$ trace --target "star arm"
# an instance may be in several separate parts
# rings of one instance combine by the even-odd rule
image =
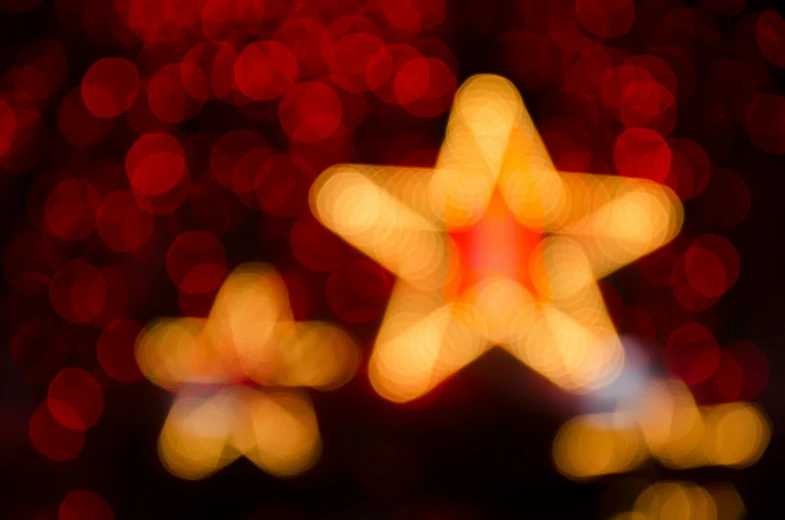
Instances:
[[[158,320],[150,324],[140,333],[135,346],[135,357],[142,372],[147,378],[160,387],[172,390],[189,383],[212,383],[224,381],[228,378],[223,365],[219,364],[215,352],[205,340],[204,331],[206,320],[191,318],[169,318]]]
[[[579,174],[564,174],[563,179],[566,197],[565,206],[552,233],[559,235],[568,236],[581,245],[597,278],[603,277],[612,272],[663,246],[678,234],[683,220],[682,206],[675,194],[668,188],[650,181],[620,177]]]
[[[444,304],[438,294],[431,291],[425,292],[400,280],[394,290],[377,339],[369,365],[369,376],[372,384],[378,393],[387,399],[398,402],[413,400],[423,395],[464,366],[470,363],[488,348],[488,341],[481,331],[476,313],[470,306],[456,303]]]
[[[541,301],[535,318],[528,318],[530,323],[518,322],[522,325],[511,341],[512,349],[521,360],[565,389],[576,392],[580,392],[604,386],[615,379],[623,366],[624,352],[606,309],[588,259],[578,243],[566,237],[549,237],[541,243],[532,260],[532,279]]]
[[[234,432],[232,443],[234,447],[260,468],[273,475],[282,477],[296,475],[309,469],[318,459],[321,452],[321,441],[316,417],[310,401],[304,393],[290,390],[267,393],[249,391],[246,397],[243,410]]]
[[[315,182],[311,190],[311,206],[315,215],[327,227],[358,249],[398,276],[416,284],[435,287],[448,268],[447,247],[444,229],[391,194],[377,182],[385,175],[381,168],[356,165],[339,165],[324,172]],[[389,174],[394,174],[397,169],[384,169]]]
[[[240,454],[231,448],[230,441],[235,425],[235,417],[242,407],[243,402],[234,391],[229,389],[206,398],[196,396],[178,395],[169,412],[159,437],[158,448],[160,458],[167,471],[180,478],[191,480],[204,479],[235,460]]]
[[[322,322],[300,322],[291,324],[277,343],[280,362],[280,369],[272,381],[276,386],[309,387],[327,390],[338,388],[347,382],[355,375],[359,362],[359,352],[355,340],[347,333],[338,327]]]
[[[505,159],[511,132],[525,110],[520,94],[509,80],[494,75],[478,75],[467,80],[457,92],[448,123],[445,138],[440,152],[430,190],[430,197],[440,217],[447,226],[457,228],[470,225],[481,217],[490,200]]]

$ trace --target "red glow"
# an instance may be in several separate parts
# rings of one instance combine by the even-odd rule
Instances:
[[[96,493],[84,490],[76,490],[68,492],[60,506],[58,520],[114,520],[115,516],[111,507],[106,500]]]
[[[42,402],[32,414],[29,424],[29,435],[34,446],[41,454],[51,459],[59,461],[71,460],[78,456],[84,444],[85,435],[83,430],[76,430],[65,427],[53,417],[46,402]]]
[[[57,312],[63,317],[70,321],[77,323],[88,323],[99,316],[106,302],[106,283],[100,271],[85,259],[75,259],[65,264],[56,272],[51,281],[49,288],[50,301]]]
[[[125,166],[126,173],[134,189],[144,195],[153,196],[160,195],[174,188],[187,172],[183,149],[175,137],[164,134],[145,134],[134,143],[126,155]]]
[[[456,275],[451,284],[446,286],[446,300],[450,300],[460,296],[479,282],[495,276],[504,277],[521,284],[536,294],[530,275],[530,255],[541,239],[541,232],[522,226],[510,211],[498,190],[491,199],[484,215],[469,228],[451,231],[449,235],[457,247],[457,254],[453,260],[457,265]]]
[[[52,416],[65,426],[73,430],[85,430],[95,425],[100,417],[103,410],[103,393],[101,388],[93,377],[82,369],[70,367],[61,370],[48,386],[47,401]]]
[[[99,193],[91,183],[84,179],[66,179],[57,185],[51,192],[47,198],[45,206],[45,213],[47,225],[54,235],[65,240],[72,241],[83,240],[92,233],[95,227],[95,216],[97,209],[101,202]]]
[[[756,28],[756,40],[759,48],[764,57],[769,61],[779,67],[785,67],[785,21],[779,13],[773,9],[769,9],[761,14],[758,20]]]
[[[142,330],[140,325],[133,321],[125,319],[120,319],[109,323],[104,329],[99,337],[96,347],[97,358],[102,369],[113,379],[123,382],[131,382],[138,381],[143,377],[137,366],[134,355],[134,347],[137,336]]]
[[[166,257],[166,267],[171,280],[182,290],[189,293],[202,294],[215,290],[223,280],[226,273],[226,257],[223,247],[218,239],[212,234],[206,231],[191,231],[180,234],[169,248]]]
[[[106,197],[97,212],[97,228],[99,236],[110,249],[119,252],[133,252],[142,247],[150,238],[153,232],[154,224],[153,216],[141,209],[137,204],[132,193],[128,191],[118,191],[110,194]]]
[[[341,124],[344,111],[341,101],[332,88],[322,82],[301,82],[287,91],[279,106],[278,114],[284,130],[293,140],[310,143],[324,140],[337,130]]]
[[[287,47],[275,41],[260,41],[248,45],[237,58],[234,67],[234,77],[239,91],[249,98],[256,100],[263,100],[276,98],[282,95],[292,86],[297,75],[298,66],[297,59]]]
[[[88,110],[97,117],[108,118],[117,116],[128,110],[134,102],[139,89],[139,76],[135,65],[129,61],[121,58],[104,58],[94,63],[86,73],[82,81],[81,91],[84,103]]]
[[[720,362],[720,350],[715,338],[709,329],[700,323],[693,322],[684,325],[672,332],[665,346],[664,354],[667,370],[675,377],[682,379],[687,384],[692,386],[707,380],[717,369]]]
[[[624,130],[617,140],[614,149],[614,163],[620,175],[647,179],[662,183],[667,176],[671,166],[671,151],[668,145],[660,134],[652,130],[639,128]]]

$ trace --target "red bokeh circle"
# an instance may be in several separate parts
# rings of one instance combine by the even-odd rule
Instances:
[[[284,130],[293,140],[302,142],[311,143],[326,139],[340,127],[344,111],[341,100],[332,88],[322,82],[302,82],[289,89],[284,96],[279,106],[278,115]]]
[[[713,334],[705,325],[695,322],[691,322],[683,325],[671,333],[666,343],[663,354],[666,366],[671,375],[682,380],[689,386],[693,386],[706,380],[717,370],[720,360],[720,351],[719,346]]]
[[[133,194],[130,190],[111,192],[104,200],[97,212],[97,231],[104,243],[112,250],[125,253],[134,252],[143,246],[152,236],[154,229],[154,217],[138,206]]]
[[[50,193],[46,200],[44,212],[48,228],[55,236],[68,241],[79,241],[84,239],[92,233],[95,227],[95,214],[101,202],[100,195],[96,188],[86,179],[71,178],[60,182]]]
[[[81,86],[82,97],[85,105],[90,112],[97,117],[108,118],[117,116],[128,110],[134,102],[139,89],[139,76],[136,66],[131,62],[122,58],[104,58],[94,63],[88,70],[83,78]]]
[[[67,494],[60,505],[59,510],[58,520],[114,520],[115,516],[113,510],[106,500],[95,492],[84,490],[73,490]]]
[[[187,173],[187,168],[182,147],[176,137],[166,134],[153,133],[143,135],[134,143],[126,154],[125,165],[126,174],[133,188],[140,193],[147,196],[156,196],[164,194],[176,186]]]
[[[237,87],[241,93],[251,99],[258,100],[274,99],[285,93],[294,83],[298,69],[297,58],[287,47],[276,41],[259,41],[246,46],[238,57],[234,65],[234,76]]]
[[[182,291],[195,294],[204,294],[212,291],[220,285],[226,275],[226,255],[223,247],[217,237],[208,231],[188,231],[179,235],[171,245],[166,255],[166,268],[170,278]]]
[[[669,146],[660,134],[652,130],[643,128],[628,128],[617,138],[613,153],[614,163],[619,174],[628,177],[648,179],[657,182],[663,182],[668,175],[671,167],[672,154]]]
[[[143,328],[134,321],[126,319],[119,319],[109,323],[103,330],[97,341],[96,353],[99,364],[105,373],[114,379],[123,382],[134,382],[140,380],[143,376],[139,369],[135,360],[135,343]]]
[[[75,430],[65,427],[53,417],[46,402],[42,402],[33,413],[29,422],[29,435],[33,445],[42,455],[57,461],[65,461],[75,459],[79,454],[84,444],[85,435],[83,430]]]
[[[90,428],[96,424],[102,414],[104,402],[102,389],[95,379],[89,373],[79,368],[69,367],[61,370],[50,383],[47,394],[47,402],[51,414],[60,423],[73,430],[84,430]]]

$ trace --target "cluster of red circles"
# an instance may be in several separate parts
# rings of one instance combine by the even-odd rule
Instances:
[[[142,378],[134,359],[134,342],[142,326],[130,318],[144,308],[156,289],[135,265],[161,265],[178,291],[181,311],[187,315],[205,316],[228,270],[222,238],[255,211],[266,213],[264,234],[292,242],[296,261],[282,268],[296,315],[303,317],[323,299],[339,317],[354,323],[370,321],[381,314],[391,287],[390,275],[327,233],[308,213],[307,196],[311,181],[328,165],[353,159],[356,130],[368,118],[432,118],[447,113],[457,86],[457,61],[447,44],[421,34],[442,24],[448,14],[445,0],[309,2],[307,8],[287,2],[245,0],[184,2],[137,0],[56,2],[55,15],[66,30],[78,31],[98,45],[124,45],[136,55],[106,57],[93,62],[70,89],[66,80],[73,75],[66,46],[55,40],[34,43],[23,49],[1,82],[7,90],[0,94],[0,166],[10,174],[27,172],[42,163],[44,144],[59,139],[57,168],[38,176],[26,200],[27,218],[3,254],[3,271],[12,288],[26,298],[47,298],[55,315],[19,307],[19,325],[10,348],[15,365],[29,382],[48,386],[47,398],[31,414],[27,430],[33,445],[44,456],[60,461],[75,459],[83,448],[86,433],[102,416],[105,385],[111,380],[131,383]],[[184,132],[178,127],[219,109],[245,121],[226,131]],[[91,495],[76,491],[64,501],[59,515],[85,517],[91,508],[104,511]],[[36,7],[39,2],[0,3],[0,7],[17,12]],[[55,126],[49,129],[42,116],[49,106],[54,108]],[[315,287],[313,273],[328,273]],[[84,369],[72,366],[74,354]]]
[[[57,0],[54,10],[63,29],[81,32],[96,45],[125,45],[134,56],[99,58],[68,90],[69,64],[65,45],[53,40],[27,45],[0,83],[0,166],[10,174],[31,170],[42,158],[41,147],[57,134],[67,149],[59,170],[40,175],[25,201],[28,218],[4,253],[3,266],[7,280],[23,298],[47,297],[57,317],[38,317],[28,308],[10,347],[15,363],[30,382],[48,385],[48,394],[29,420],[29,436],[39,452],[55,460],[70,460],[81,452],[85,431],[97,423],[103,410],[103,387],[109,378],[126,383],[141,379],[132,351],[140,325],[129,318],[145,306],[155,288],[132,264],[161,265],[178,291],[182,313],[204,316],[229,267],[222,239],[254,211],[266,214],[263,241],[284,239],[295,260],[283,269],[295,312],[302,318],[323,299],[338,317],[350,323],[369,322],[382,314],[393,282],[388,274],[321,226],[306,209],[310,182],[328,165],[355,159],[355,145],[374,148],[388,164],[430,165],[438,144],[428,132],[413,132],[380,142],[367,141],[358,129],[370,119],[377,126],[403,119],[412,124],[447,113],[457,86],[458,61],[437,32],[450,30],[453,20],[444,0],[315,0],[304,3],[285,0]],[[507,69],[525,89],[544,91],[535,114],[543,137],[559,169],[647,178],[670,186],[682,200],[693,200],[698,216],[713,233],[684,237],[637,264],[643,280],[641,301],[627,310],[610,290],[606,298],[619,323],[667,343],[664,357],[670,372],[694,386],[711,384],[721,400],[750,399],[761,391],[769,370],[764,354],[748,340],[720,349],[709,330],[693,321],[692,313],[710,311],[739,278],[740,258],[733,244],[721,234],[742,226],[750,208],[750,191],[743,177],[725,165],[740,127],[753,145],[766,154],[785,154],[785,97],[771,92],[771,67],[785,67],[785,21],[774,10],[737,17],[727,54],[720,54],[721,36],[716,17],[737,16],[745,0],[701,0],[702,8],[666,7],[660,0],[578,0],[574,2],[519,1],[500,40]],[[64,365],[75,346],[64,338],[95,330],[92,372]],[[185,132],[180,126],[214,110],[224,111],[233,129]],[[63,511],[105,507],[86,495],[68,496]],[[0,0],[2,10],[21,11],[38,6],[38,0]],[[467,20],[481,33],[494,30],[484,11]],[[635,52],[618,49],[633,30],[644,46]],[[47,107],[56,108],[56,129],[47,128],[41,116]],[[685,139],[675,129],[688,120],[697,134]],[[675,304],[654,304],[664,290]],[[98,149],[113,151],[109,159],[96,159]]]

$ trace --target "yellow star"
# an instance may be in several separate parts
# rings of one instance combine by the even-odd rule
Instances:
[[[311,467],[319,457],[321,444],[316,417],[307,395],[291,387],[337,388],[350,379],[356,370],[359,356],[354,341],[342,330],[322,322],[293,322],[286,288],[280,276],[270,267],[260,264],[246,264],[232,272],[222,286],[207,319],[183,318],[161,319],[149,325],[137,339],[136,359],[145,376],[156,384],[177,394],[159,438],[159,455],[166,469],[175,476],[188,479],[204,478],[244,455],[262,469],[277,476],[297,475]],[[260,390],[259,385],[274,388]]]
[[[577,480],[583,480],[613,473],[624,473],[634,470],[650,458],[654,458],[667,467],[681,469],[710,466],[746,467],[758,461],[770,441],[770,424],[758,406],[749,403],[736,402],[707,406],[697,406],[688,388],[681,382],[655,380],[646,385],[630,402],[618,407],[614,413],[587,415],[575,417],[561,427],[553,443],[553,458],[556,468],[567,477]]]
[[[369,364],[369,377],[378,394],[399,403],[420,397],[493,346],[499,346],[559,386],[577,392],[604,386],[617,376],[623,364],[624,353],[595,281],[661,246],[676,236],[681,225],[682,205],[670,190],[652,182],[621,177],[557,172],[516,88],[505,78],[483,74],[466,80],[457,93],[437,163],[434,169],[341,164],[325,171],[312,186],[310,207],[323,224],[398,276]]]

